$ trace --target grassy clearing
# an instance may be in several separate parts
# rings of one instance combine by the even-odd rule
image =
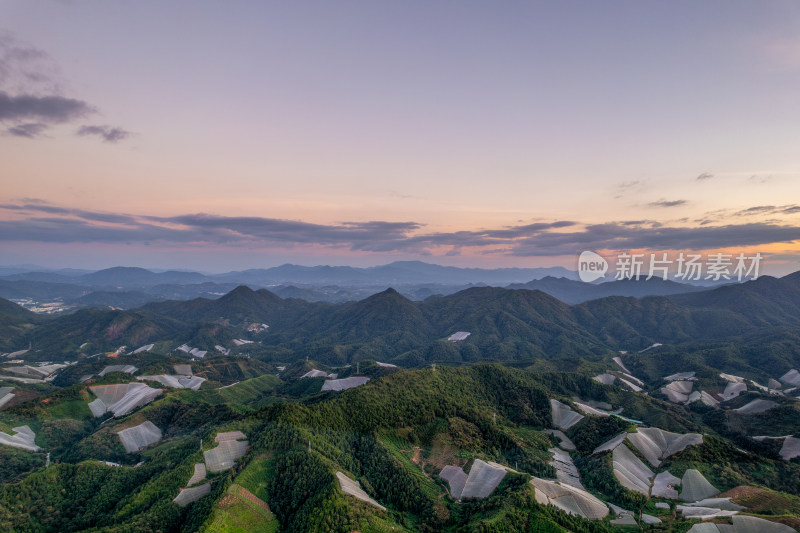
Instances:
[[[232,484],[225,495],[217,504],[202,531],[209,533],[274,533],[278,531],[280,524],[263,501],[259,499],[255,500],[251,493],[238,484]]]
[[[738,486],[722,494],[723,497],[729,497],[736,503],[746,506],[749,512],[765,515],[774,515],[779,516],[787,513],[800,514],[800,498],[789,494],[779,492],[751,486]]]
[[[267,455],[262,455],[253,459],[236,478],[236,483],[240,485],[262,500],[266,501],[268,497],[267,490],[268,483],[274,473],[274,458]]]
[[[47,414],[51,418],[62,418],[83,419],[92,418],[92,414],[88,406],[88,401],[83,399],[75,399],[57,403],[47,409]]]
[[[411,450],[412,445],[392,432],[384,432],[379,435],[379,439],[381,443],[390,453],[394,457],[399,460],[405,469],[412,475],[419,480],[427,496],[436,500],[446,491],[423,472],[418,465],[414,464],[409,456],[409,452],[403,450]]]
[[[218,392],[226,401],[231,402],[247,403],[254,400],[278,387],[282,382],[279,378],[273,375],[267,374],[258,377],[243,381],[230,387],[219,389]]]
[[[376,516],[370,516],[359,523],[359,531],[362,533],[394,533],[410,531],[399,524]]]
[[[267,374],[255,378],[249,379],[228,387],[213,389],[202,389],[198,391],[180,391],[181,400],[190,403],[197,401],[204,402],[211,405],[230,404],[247,405],[270,393],[283,382],[274,375]]]

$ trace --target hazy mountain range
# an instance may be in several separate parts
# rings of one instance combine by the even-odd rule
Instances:
[[[588,284],[549,276],[512,288],[476,286],[415,302],[391,287],[356,301],[334,303],[296,298],[301,288],[284,286],[292,298],[242,284],[220,296],[151,302],[126,310],[84,309],[48,317],[0,298],[0,404],[0,529],[11,531],[153,531],[248,531],[379,532],[390,531],[509,531],[608,532],[657,519],[662,531],[699,532],[677,495],[649,494],[655,471],[682,481],[681,499],[698,489],[723,499],[702,502],[712,512],[742,511],[724,526],[745,525],[732,531],[790,532],[800,528],[800,467],[793,451],[800,407],[794,382],[800,365],[800,272],[702,291],[661,280]],[[485,497],[458,499],[444,479],[453,468],[476,478],[485,464],[504,477]],[[95,414],[88,405],[122,390],[143,390],[145,382],[156,388],[146,404],[134,404],[129,415]],[[540,489],[562,493],[565,482],[580,487],[576,497],[595,506],[552,507],[543,504]],[[107,291],[91,287],[91,298],[148,296],[147,290]],[[685,443],[651,461],[652,438]],[[217,472],[200,468],[218,461],[214,449],[241,450]],[[175,388],[187,368],[200,390]],[[133,452],[123,445],[123,432],[133,430],[139,440]],[[605,515],[608,503],[631,512],[622,523],[617,511]],[[563,300],[592,299],[571,305],[534,287],[560,293]],[[362,487],[356,500],[342,476]],[[8,283],[63,284],[25,279]],[[219,444],[224,439],[248,439],[241,444]],[[152,273],[136,272],[136,280],[150,280]],[[87,279],[115,280],[106,272]]]
[[[539,357],[588,356],[612,350],[640,350],[654,343],[675,345],[694,342],[716,342],[772,329],[776,337],[800,327],[800,273],[777,279],[768,276],[742,284],[666,296],[625,297],[609,296],[570,305],[539,290],[475,287],[414,302],[390,288],[361,300],[335,304],[281,297],[268,290],[240,286],[221,297],[153,302],[128,311],[85,310],[50,318],[30,313],[6,301],[6,328],[18,327],[18,335],[7,335],[0,349],[14,350],[32,343],[53,357],[66,358],[81,352],[80,345],[90,341],[95,351],[158,342],[185,343],[212,351],[217,344],[228,346],[233,338],[256,339],[260,343],[246,348],[274,361],[289,351],[296,357],[310,357],[333,364],[350,362],[353,358],[374,357],[400,361],[412,366],[435,360],[467,361],[486,360],[527,360]],[[626,292],[646,292],[651,288],[675,290],[671,282],[616,282]],[[442,340],[459,329],[473,333],[466,342],[450,343]],[[245,328],[254,323],[269,324],[269,330],[253,338]]]
[[[185,271],[156,272],[136,267],[116,267],[93,272],[70,270],[9,272],[15,269],[5,267],[5,275],[0,276],[0,297],[13,300],[30,300],[34,302],[59,302],[65,304],[56,311],[92,307],[134,308],[152,301],[179,299],[184,300],[197,297],[216,298],[242,284],[254,289],[267,288],[282,297],[335,303],[360,300],[392,286],[411,300],[421,301],[431,296],[451,294],[472,286],[494,286],[540,290],[570,304],[612,295],[627,296],[669,295],[702,290],[699,286],[653,278],[649,281],[627,280],[588,284],[578,281],[576,273],[560,267],[523,269],[486,269],[447,267],[420,262],[408,261],[366,268],[321,266],[311,267],[292,265],[211,275]]]

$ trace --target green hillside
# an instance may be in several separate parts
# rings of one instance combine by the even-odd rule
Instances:
[[[676,433],[701,432],[704,441],[670,457],[663,465],[678,476],[691,467],[700,470],[720,491],[760,491],[760,500],[800,496],[800,462],[781,460],[774,452],[755,453],[741,448],[735,413],[680,406],[622,388],[602,385],[584,375],[560,372],[531,372],[494,364],[393,372],[345,392],[290,396],[283,385],[313,380],[297,377],[286,383],[268,373],[225,388],[194,391],[168,390],[161,398],[121,419],[93,419],[84,408],[91,397],[84,385],[77,385],[2,412],[3,430],[27,422],[36,432],[42,452],[4,451],[4,471],[14,472],[0,487],[0,527],[8,531],[82,531],[93,527],[105,531],[357,531],[615,531],[611,518],[589,520],[537,503],[530,477],[555,478],[550,449],[560,440],[543,432],[554,425],[550,399],[574,406],[572,397],[623,407],[624,415]],[[578,448],[571,453],[585,487],[596,496],[625,508],[658,514],[654,501],[621,487],[613,471],[609,452],[594,455],[591,450],[621,432],[636,431],[636,426],[619,418],[586,416],[567,432]],[[226,471],[208,474],[210,493],[184,508],[172,502],[204,456],[200,453],[216,446],[212,439],[221,431],[241,431],[250,442],[245,455]],[[480,459],[513,468],[487,499],[455,501],[438,473],[448,464],[468,468]],[[115,433],[148,420],[164,434],[161,441],[138,452],[127,455]],[[337,471],[359,483],[386,511],[354,498],[340,490]],[[664,514],[660,531],[685,531],[692,523]],[[800,525],[800,514],[797,505],[780,512],[782,522]],[[775,520],[777,514],[753,503],[754,515]],[[787,402],[787,420],[797,420],[797,403]],[[51,465],[44,469],[44,451],[51,451]],[[98,461],[113,461],[123,466],[110,466]]]

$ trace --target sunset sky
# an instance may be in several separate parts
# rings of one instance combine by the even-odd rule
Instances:
[[[762,252],[767,273],[782,274],[800,269],[800,1],[782,1],[414,1],[137,2],[0,0],[0,265],[36,264],[48,267],[102,268],[119,265],[216,271],[275,266],[283,263],[373,265],[406,258],[459,266],[574,266],[581,250]]]

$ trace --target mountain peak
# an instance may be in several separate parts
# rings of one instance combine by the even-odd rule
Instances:
[[[245,285],[239,285],[234,289],[229,292],[220,298],[220,300],[225,300],[238,299],[243,297],[248,298],[252,296],[255,292],[249,287]]]

